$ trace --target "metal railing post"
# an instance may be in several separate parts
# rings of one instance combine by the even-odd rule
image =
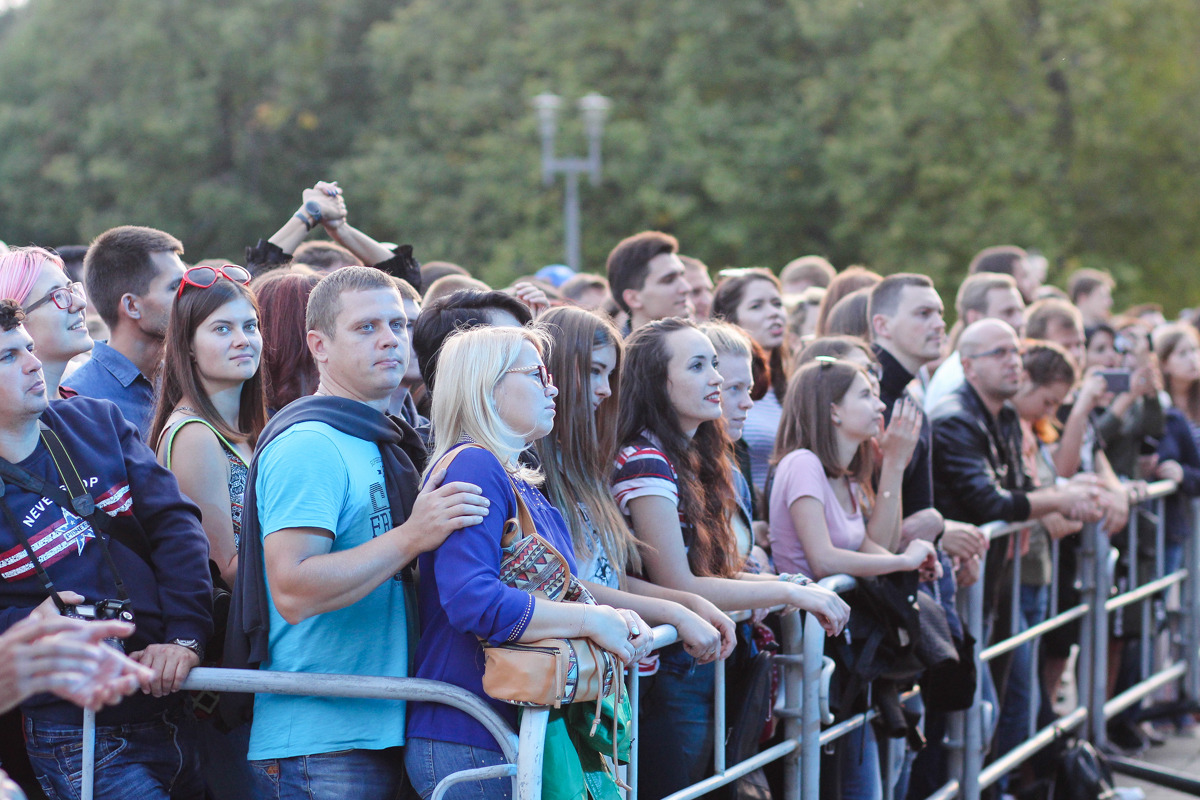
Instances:
[[[1183,622],[1182,639],[1187,670],[1186,687],[1188,699],[1194,702],[1200,699],[1200,544],[1196,541],[1200,533],[1198,528],[1185,541],[1185,564],[1188,571],[1187,580],[1183,583],[1182,602],[1184,618]],[[1193,521],[1200,521],[1200,499],[1192,500]]]
[[[83,709],[83,721],[82,742],[83,750],[81,782],[81,800],[93,800],[94,786],[96,729],[96,712],[88,709]]]
[[[1089,713],[1087,738],[1097,747],[1106,742],[1106,718],[1103,705],[1107,699],[1108,651],[1108,614],[1106,608],[1112,577],[1109,565],[1109,542],[1107,536],[1098,523],[1089,523],[1084,526],[1084,538],[1091,553],[1091,588],[1084,593],[1090,606],[1089,625],[1091,632],[1091,645],[1090,684],[1080,687],[1080,696],[1085,698]]]
[[[803,703],[804,693],[804,667],[784,660],[782,674],[782,686],[788,705],[795,707]],[[784,758],[784,800],[801,800],[801,757],[802,745]],[[801,653],[804,640],[800,614],[791,614],[781,617],[782,653],[793,655]],[[802,720],[794,715],[788,715],[783,718],[785,739],[796,739],[802,735]]]
[[[804,623],[803,636],[803,696],[801,716],[800,771],[802,800],[820,800],[820,769],[821,747],[820,691],[825,639],[825,632],[815,615],[808,614]]]
[[[973,656],[976,662],[977,676],[974,701],[964,715],[961,783],[963,800],[979,800],[981,794],[980,777],[984,753],[982,699],[983,671],[989,667],[980,660],[980,651],[985,643],[984,628],[984,577],[987,568],[986,563],[987,553],[980,558],[979,579],[967,589],[966,625],[977,637]]]
[[[526,708],[521,711],[519,742],[517,757],[517,800],[540,800],[542,792],[542,782],[544,747],[549,713],[549,708]]]

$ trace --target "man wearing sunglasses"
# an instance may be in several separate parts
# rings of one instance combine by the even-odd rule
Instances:
[[[90,360],[67,378],[62,385],[80,395],[111,400],[144,437],[148,436],[155,397],[154,376],[161,358],[171,307],[185,268],[180,256],[183,252],[183,243],[169,234],[155,229],[135,226],[122,226],[104,232],[92,242],[85,257],[85,276],[88,298],[110,330],[109,342],[97,342]]]

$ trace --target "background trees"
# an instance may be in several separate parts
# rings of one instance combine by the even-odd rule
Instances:
[[[299,188],[323,177],[342,181],[355,222],[379,238],[415,243],[421,259],[451,259],[498,283],[561,259],[560,189],[541,186],[536,129],[527,98],[548,89],[572,99],[594,89],[615,101],[605,136],[605,181],[584,189],[584,258],[596,270],[617,238],[650,226],[677,233],[686,250],[713,266],[780,265],[801,253],[825,253],[835,262],[928,272],[949,292],[975,250],[1008,241],[1043,250],[1060,271],[1082,264],[1113,269],[1128,300],[1169,298],[1175,307],[1200,301],[1188,278],[1200,252],[1196,179],[1200,148],[1200,8],[1187,0],[873,0],[753,0],[613,0],[605,3],[445,0],[35,0],[0,16],[0,237],[14,243],[81,243],[112,224],[133,222],[166,228],[184,239],[190,257],[239,258],[241,247],[273,231],[297,204]],[[560,147],[583,150],[582,133],[566,115]]]

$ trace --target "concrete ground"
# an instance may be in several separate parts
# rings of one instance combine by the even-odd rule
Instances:
[[[1150,748],[1134,758],[1145,763],[1177,770],[1196,778],[1200,778],[1200,728],[1194,728],[1190,731],[1167,737],[1167,742],[1162,746]],[[1148,800],[1180,800],[1193,797],[1191,795],[1164,788],[1154,784],[1119,774],[1115,776],[1117,785],[1121,787],[1134,786],[1142,788]]]

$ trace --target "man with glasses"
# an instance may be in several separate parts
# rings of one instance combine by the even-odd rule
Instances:
[[[89,361],[63,381],[66,388],[80,395],[112,400],[145,438],[149,432],[155,397],[154,376],[161,358],[171,307],[185,267],[180,257],[184,245],[172,235],[156,229],[133,226],[122,226],[105,231],[92,242],[84,259],[88,298],[110,330],[109,342],[97,342]]]

